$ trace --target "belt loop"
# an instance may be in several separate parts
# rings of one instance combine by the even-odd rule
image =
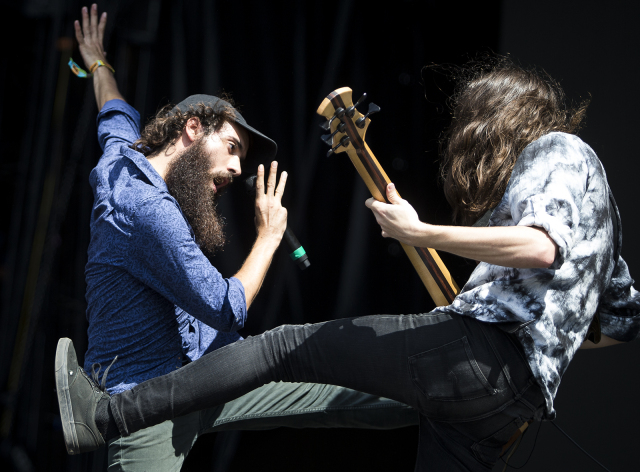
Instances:
[[[485,330],[486,328],[483,322],[477,321],[483,334],[485,338],[488,342],[492,349],[501,366],[502,371],[504,374],[506,379],[514,394],[518,395],[519,393],[517,388],[513,382],[509,372],[493,341],[490,337]]]

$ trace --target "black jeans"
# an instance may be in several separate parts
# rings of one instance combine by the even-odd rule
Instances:
[[[489,471],[498,458],[504,445],[519,427],[532,418],[543,407],[544,399],[529,369],[520,346],[510,335],[491,325],[465,317],[429,313],[418,315],[381,315],[337,320],[311,325],[285,325],[221,348],[174,372],[148,381],[111,398],[110,406],[121,433],[125,435],[182,415],[227,402],[271,381],[324,383],[342,386],[400,401],[420,412],[420,440],[416,470]]]

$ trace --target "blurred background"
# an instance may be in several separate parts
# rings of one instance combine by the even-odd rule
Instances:
[[[373,217],[363,204],[368,191],[344,153],[327,158],[316,108],[328,93],[341,86],[351,86],[356,100],[364,91],[382,110],[373,116],[366,140],[391,179],[424,221],[447,224],[451,215],[438,182],[438,141],[450,115],[446,100],[453,87],[448,77],[422,68],[430,64],[462,64],[488,51],[508,55],[523,65],[536,65],[561,82],[571,103],[592,99],[581,137],[592,146],[604,164],[623,219],[623,254],[634,277],[640,269],[640,251],[633,243],[640,234],[636,206],[640,164],[636,145],[639,65],[635,49],[639,43],[637,8],[621,1],[599,2],[518,1],[450,2],[398,0],[381,4],[359,0],[324,1],[108,0],[98,6],[109,13],[105,45],[121,91],[146,122],[161,107],[195,93],[231,93],[248,122],[278,142],[280,168],[290,174],[284,201],[289,210],[289,223],[308,252],[312,267],[301,273],[281,248],[241,334],[255,334],[284,323],[302,323],[377,313],[422,313],[434,305],[397,242],[381,238]],[[0,193],[4,202],[0,228],[1,331],[0,336],[0,470],[63,471],[104,470],[104,452],[75,456],[66,456],[54,388],[53,361],[58,338],[71,337],[80,356],[87,349],[84,276],[92,195],[87,176],[100,157],[95,125],[96,109],[91,80],[77,79],[66,66],[70,56],[82,65],[71,27],[84,3],[74,0],[0,0],[4,51],[0,58]],[[391,431],[324,430],[213,433],[198,440],[182,470],[240,471],[245,470],[413,470],[418,427]],[[558,424],[610,470],[638,470],[633,448],[637,443],[640,344],[577,353],[557,396]],[[533,452],[523,471],[602,470],[547,422],[532,427],[510,463],[520,467]],[[237,184],[220,200],[230,243],[212,262],[226,277],[235,274],[251,246],[255,234],[251,201]],[[460,286],[474,267],[466,260],[442,255]],[[258,162],[248,162],[247,174],[255,171]]]

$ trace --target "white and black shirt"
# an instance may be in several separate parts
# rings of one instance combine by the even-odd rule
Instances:
[[[543,228],[558,246],[558,256],[549,269],[522,269],[503,267],[482,262],[476,268],[458,296],[450,306],[437,309],[446,312],[453,312],[490,323],[513,322],[527,323],[515,333],[523,346],[533,373],[546,397],[546,418],[555,418],[553,403],[561,378],[573,356],[584,340],[594,314],[599,310],[603,334],[622,341],[636,339],[640,330],[640,296],[634,288],[626,263],[621,258],[614,264],[614,247],[606,176],[602,165],[593,150],[575,135],[553,132],[528,145],[518,158],[503,198],[491,215],[489,226],[535,226]]]

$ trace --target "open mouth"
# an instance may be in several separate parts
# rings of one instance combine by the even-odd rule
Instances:
[[[217,176],[212,179],[212,186],[214,193],[218,193],[219,192],[230,183],[230,179],[227,177],[221,176]]]

